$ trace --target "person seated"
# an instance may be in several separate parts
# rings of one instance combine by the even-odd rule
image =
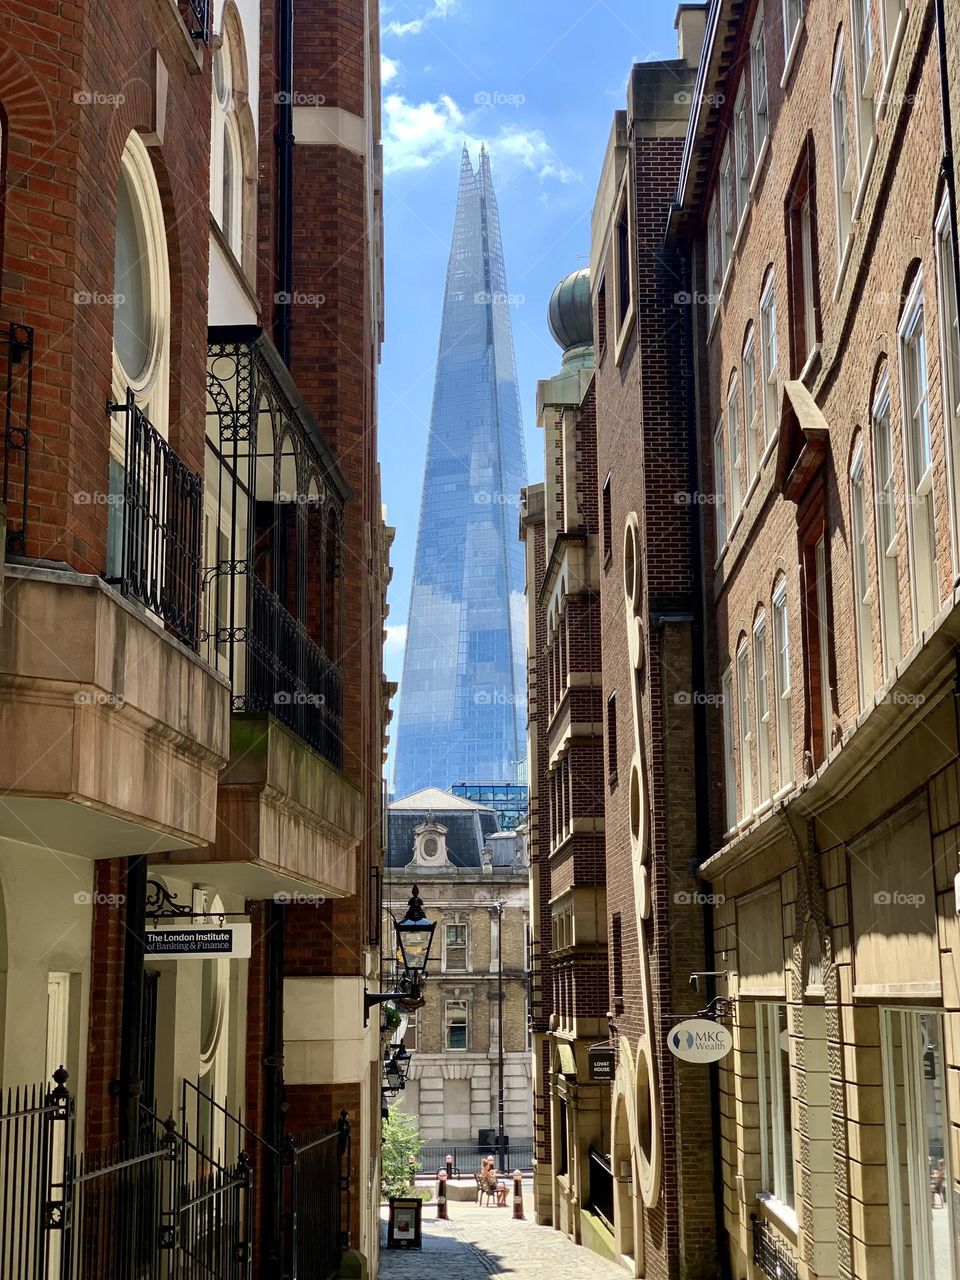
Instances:
[[[482,1161],[481,1176],[485,1189],[490,1193],[496,1195],[497,1207],[504,1207],[507,1201],[508,1189],[506,1183],[498,1178],[495,1165],[494,1156],[485,1156]]]

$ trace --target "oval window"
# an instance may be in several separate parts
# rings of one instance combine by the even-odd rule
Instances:
[[[147,243],[135,196],[128,175],[121,167],[118,185],[114,287],[114,343],[117,355],[124,372],[132,382],[141,379],[146,369],[151,349],[151,316]]]

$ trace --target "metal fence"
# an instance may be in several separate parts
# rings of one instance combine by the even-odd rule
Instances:
[[[587,1203],[587,1208],[600,1216],[612,1231],[614,1226],[614,1189],[612,1172],[609,1158],[590,1145],[589,1150],[589,1197]]]
[[[289,1143],[287,1202],[290,1207],[290,1229],[288,1237],[287,1268],[291,1280],[330,1280],[338,1274],[343,1251],[349,1245],[350,1199],[350,1128],[346,1112],[342,1112],[336,1129],[304,1135],[295,1143]]]
[[[119,502],[120,520],[119,564],[113,568],[111,579],[124,594],[135,599],[157,615],[178,638],[195,649],[199,633],[201,547],[202,477],[191,471],[138,406],[130,390],[124,403],[110,405],[111,411],[126,415],[122,494],[111,495]]]
[[[496,1141],[491,1144],[427,1142],[423,1144],[421,1155],[421,1172],[430,1175],[445,1171],[447,1154],[453,1156],[454,1176],[466,1176],[480,1171],[483,1158],[489,1155],[499,1160]],[[502,1172],[512,1172],[515,1168],[523,1172],[533,1170],[533,1141],[506,1144]]]
[[[798,1280],[798,1262],[788,1250],[784,1242],[779,1239],[764,1221],[755,1215],[751,1215],[753,1226],[753,1261],[758,1270],[770,1280]]]

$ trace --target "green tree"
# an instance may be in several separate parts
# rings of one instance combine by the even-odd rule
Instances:
[[[410,1193],[410,1180],[411,1170],[419,1170],[421,1165],[422,1140],[417,1121],[394,1103],[389,1107],[387,1117],[383,1124],[383,1134],[381,1166],[382,1170],[382,1196],[386,1198]]]

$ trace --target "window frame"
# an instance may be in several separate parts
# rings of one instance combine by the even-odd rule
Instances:
[[[853,141],[851,135],[846,83],[846,60],[842,33],[837,42],[831,81],[832,148],[834,169],[834,189],[838,246],[838,275],[842,266],[846,244],[852,232],[855,191],[857,180]]]
[[[902,446],[905,470],[905,493],[909,495],[907,527],[914,638],[918,638],[931,624],[939,609],[940,598],[936,551],[936,517],[933,455],[934,446],[930,412],[930,393],[923,272],[920,266],[911,285],[898,327],[898,347],[901,395]],[[918,474],[918,462],[924,463],[922,474]],[[921,573],[921,552],[924,559]]]
[[[742,464],[743,456],[740,427],[739,384],[738,372],[734,370],[728,383],[725,412],[729,442],[731,505],[731,527],[735,525],[742,511],[744,502],[744,490]]]
[[[769,79],[766,53],[764,12],[761,4],[758,8],[750,36],[751,114],[753,133],[753,149],[755,170],[759,166],[763,152],[769,136]],[[762,92],[757,88],[762,85]],[[758,73],[762,67],[762,75]]]
[[[784,1094],[783,1081],[780,1015],[783,1010],[787,1037],[788,1075],[792,1075],[792,1062],[790,1053],[789,1008],[783,1000],[773,1001],[757,1001],[755,1005],[758,1091],[759,1101],[762,1198],[771,1200],[795,1215],[796,1209],[796,1165],[792,1123],[793,1089],[787,1099]],[[778,1069],[772,1069],[775,1055]]]
[[[873,497],[881,628],[880,632],[882,669],[884,681],[890,678],[903,656],[902,625],[900,610],[900,576],[899,535],[897,527],[897,487],[891,400],[888,369],[884,367],[875,389],[871,407],[871,442],[873,453]]]
[[[615,361],[619,365],[634,322],[636,307],[636,288],[633,269],[634,214],[629,166],[626,165],[614,208],[613,229],[614,278],[617,286],[614,302]],[[626,307],[622,308],[623,301],[622,292],[624,279],[627,286]],[[625,225],[625,247],[622,242],[620,230]],[[626,263],[621,260],[625,249]]]
[[[442,960],[442,972],[465,973],[470,972],[470,958],[469,943],[470,935],[469,924],[465,921],[456,919],[443,921]],[[450,951],[451,945],[456,951],[463,950],[463,966],[451,965],[450,958]],[[450,938],[450,930],[462,931],[463,941],[451,943]]]
[[[729,662],[721,676],[721,693],[723,713],[722,721],[723,731],[725,794],[725,804],[724,808],[727,832],[734,830],[738,820],[736,752],[733,719],[733,666]]]
[[[725,414],[720,414],[714,432],[714,499],[716,542],[717,542],[716,553],[718,560],[729,538],[729,530],[727,518],[724,434],[725,434]]]
[[[867,518],[865,447],[861,436],[854,450],[849,470],[849,482],[852,576],[857,664],[859,707],[864,710],[872,701],[875,691],[873,656],[873,614],[874,596],[869,564],[869,532]]]
[[[874,46],[872,23],[873,0],[851,0],[851,38],[854,78],[854,108],[859,175],[865,175],[870,151],[874,141],[876,126],[876,50]],[[869,43],[869,51],[864,47]]]
[[[746,441],[747,487],[748,493],[758,475],[761,453],[760,422],[760,412],[757,395],[756,336],[752,320],[748,326],[742,350],[742,369],[744,404],[744,422]]]
[[[736,654],[738,734],[741,797],[739,811],[741,820],[747,819],[753,813],[754,801],[752,743],[754,738],[750,692],[751,681],[750,677],[749,646],[745,635],[739,643]]]
[[[444,1048],[446,1052],[470,1052],[470,1029],[469,1002],[465,999],[444,997]],[[464,1043],[460,1045],[451,1044],[451,1032],[453,1028],[462,1026],[464,1031]],[[463,1015],[463,1022],[451,1020],[451,1011],[462,1011]]]
[[[748,122],[749,113],[746,98],[746,79],[741,78],[734,106],[734,164],[738,217],[738,224],[743,222],[750,196],[750,186],[754,167]]]
[[[774,653],[774,688],[777,712],[778,783],[781,791],[792,786],[795,780],[793,738],[793,725],[791,648],[786,578],[781,578],[775,586],[772,598]]]
[[[948,489],[951,511],[951,543],[954,577],[960,572],[960,301],[957,294],[957,267],[949,197],[945,190],[939,206],[934,226],[936,255],[938,300],[938,321],[944,428],[949,480]]]
[[[767,639],[766,613],[761,609],[753,625],[753,683],[755,710],[757,746],[757,801],[761,807],[770,800],[772,795],[772,766],[770,724],[770,695],[769,666],[766,647]]]
[[[772,267],[766,272],[761,290],[760,305],[761,375],[763,389],[762,404],[765,448],[778,435],[779,385],[778,373],[779,350],[774,272]]]

